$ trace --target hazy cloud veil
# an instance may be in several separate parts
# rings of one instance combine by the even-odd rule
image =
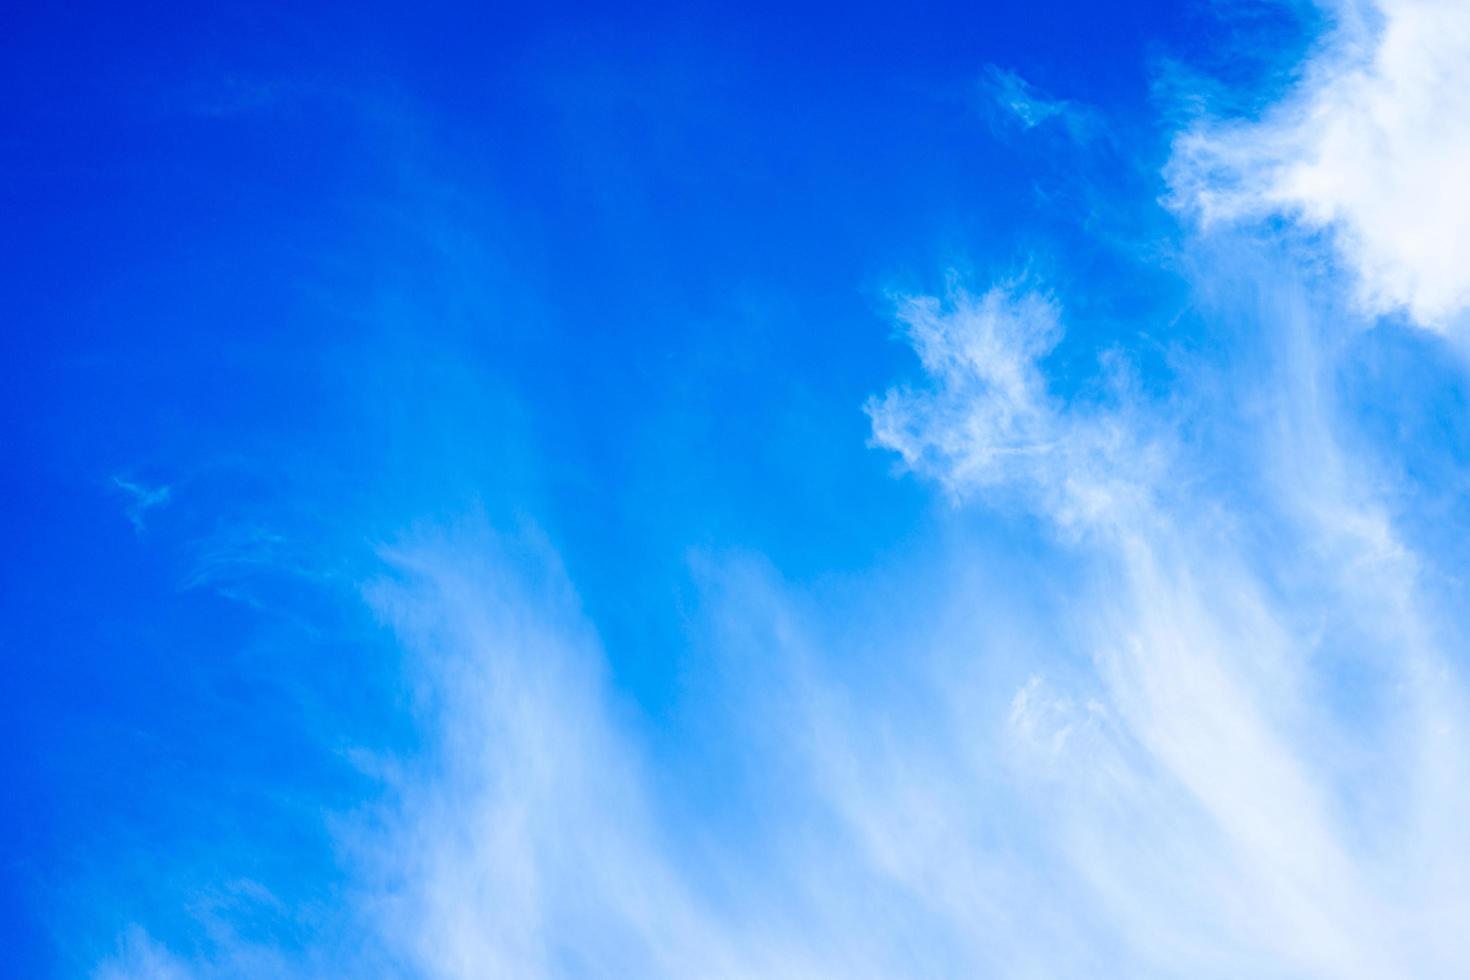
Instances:
[[[1402,460],[1368,388],[1404,367],[1383,352],[1395,331],[1423,357],[1459,373],[1470,283],[1470,7],[1458,0],[1388,0],[1327,8],[1330,26],[1280,100],[1249,121],[1203,115],[1175,135],[1165,179],[1180,238],[1172,267],[1183,275],[1208,341],[1170,350],[1166,380],[1141,380],[1136,360],[1153,354],[1068,326],[1077,297],[1032,270],[988,281],[951,273],[942,291],[891,296],[894,328],[913,351],[911,373],[867,400],[872,450],[892,458],[896,478],[923,482],[952,531],[943,554],[902,554],[824,597],[787,583],[758,557],[699,555],[697,606],[723,687],[688,739],[718,736],[734,766],[722,804],[689,804],[673,755],[610,683],[599,631],[540,531],[493,529],[481,518],[405,532],[381,546],[357,594],[403,654],[419,750],[404,760],[361,760],[384,788],[381,801],[333,822],[347,872],[337,929],[290,950],[222,928],[204,951],[171,949],[140,923],[96,969],[101,978],[366,973],[436,977],[1450,977],[1470,974],[1470,775],[1457,552],[1433,522],[1438,491]],[[1015,73],[990,74],[1029,137],[1075,104],[1043,100]],[[171,502],[169,491],[118,479],[138,532]],[[975,514],[998,523],[1036,557],[1025,562],[965,528]]]

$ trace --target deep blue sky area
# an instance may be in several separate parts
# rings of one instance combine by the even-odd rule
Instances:
[[[18,977],[84,973],[132,921],[189,951],[182,912],[142,884],[175,867],[180,891],[224,876],[268,881],[300,909],[330,906],[339,858],[318,815],[372,799],[373,785],[333,753],[340,744],[413,745],[395,654],[355,595],[376,549],[414,526],[479,512],[497,527],[536,526],[561,556],[630,711],[655,719],[678,712],[696,636],[698,555],[756,553],[787,581],[822,584],[905,551],[950,513],[926,486],[892,478],[893,457],[871,449],[864,400],[918,369],[891,316],[895,291],[942,290],[945,275],[1044,274],[1069,313],[1055,384],[1085,386],[1096,337],[1139,337],[1180,322],[1184,287],[1143,241],[1168,243],[1172,219],[1157,204],[1173,111],[1167,81],[1183,65],[1268,86],[1306,36],[1294,15],[1181,3],[1047,2],[959,5],[631,5],[637,9],[486,5],[30,5],[0,14],[0,519],[3,529],[0,709],[5,804],[0,805],[0,973]],[[1102,120],[1091,136],[1041,128],[1024,141],[983,88],[1000,68]],[[285,947],[305,940],[306,922],[259,926]],[[1251,60],[1252,38],[1267,38],[1272,56]]]

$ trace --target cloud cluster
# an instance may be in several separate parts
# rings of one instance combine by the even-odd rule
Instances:
[[[816,606],[766,574],[714,567],[725,655],[762,681],[720,688],[742,754],[758,775],[730,789],[766,826],[754,847],[736,818],[679,803],[688,791],[655,771],[638,725],[608,682],[599,643],[553,553],[533,535],[500,536],[474,521],[409,537],[383,555],[385,571],[364,593],[413,668],[422,752],[383,771],[388,791],[377,814],[348,822],[352,916],[377,953],[370,969],[433,977],[812,977],[1124,975],[1138,977],[1456,976],[1470,967],[1458,921],[1470,909],[1464,711],[1460,682],[1407,552],[1378,508],[1354,486],[1328,391],[1290,390],[1238,437],[1259,458],[1268,507],[1233,513],[1230,492],[1173,494],[1170,483],[1198,484],[1174,402],[1148,403],[1122,385],[1093,400],[1056,395],[1044,365],[1063,328],[1058,302],[1025,284],[1005,281],[976,295],[953,283],[944,296],[902,299],[898,313],[925,373],[921,384],[893,389],[870,403],[875,440],[968,507],[1003,501],[1039,516],[1067,585],[1048,592],[1018,574],[1023,555],[960,547],[958,561],[990,576],[954,575],[937,595],[875,575],[844,608]],[[229,976],[244,964],[271,962],[278,975],[325,976],[344,961],[327,946],[293,958],[260,946],[234,946],[192,963],[137,933],[100,976]],[[1282,283],[1256,328],[1302,335],[1284,362],[1190,408],[1228,429],[1234,403],[1312,374],[1333,324],[1302,312]],[[1284,492],[1272,471],[1304,452],[1323,476]],[[1343,701],[1342,675],[1372,669],[1378,697]],[[850,652],[863,635],[881,664],[876,681],[860,682]]]
[[[929,390],[894,390],[871,406],[876,440],[949,489],[993,499],[1008,488],[1060,528],[1090,531],[1075,559],[1093,571],[1055,614],[1092,664],[1092,672],[1061,671],[1060,687],[1047,676],[1067,660],[1062,646],[1013,697],[1008,722],[1025,767],[1012,789],[1055,815],[1038,846],[1079,885],[1064,904],[1069,914],[1101,925],[1129,975],[1448,976],[1467,967],[1470,950],[1453,931],[1425,925],[1426,912],[1470,901],[1445,868],[1424,862],[1423,852],[1458,853],[1463,835],[1445,815],[1466,813],[1466,795],[1452,788],[1465,767],[1445,752],[1464,732],[1461,688],[1418,591],[1414,568],[1377,507],[1338,475],[1358,465],[1339,446],[1330,390],[1286,389],[1244,433],[1242,451],[1261,462],[1267,498],[1255,513],[1231,512],[1229,493],[1171,495],[1168,483],[1197,485],[1187,454],[1156,434],[1177,425],[1165,405],[1085,411],[1048,396],[1035,360],[1057,337],[1056,311],[1048,301],[998,288],[976,301],[962,292],[907,303],[903,317],[932,382]],[[1226,399],[1263,396],[1315,372],[1298,359],[1328,357],[1331,324],[1295,308],[1284,285],[1256,329],[1298,334],[1303,345],[1261,378],[1235,378]],[[1377,664],[1387,696],[1377,712],[1333,708],[1334,687],[1365,660]],[[1322,476],[1296,488],[1273,479],[1299,453],[1314,461]],[[1192,403],[1212,426],[1230,427],[1232,402]],[[1330,623],[1338,648],[1323,647],[1321,624]],[[1294,585],[1284,590],[1276,576],[1290,563]],[[932,793],[929,809],[946,810],[945,794]]]
[[[1050,393],[1040,362],[1062,336],[1057,302],[1046,294],[1011,283],[999,283],[977,297],[953,280],[945,297],[911,296],[900,301],[897,316],[926,372],[926,389],[895,388],[867,403],[875,444],[898,453],[907,469],[940,482],[956,500],[969,499],[978,490],[1022,489],[1043,498],[1046,511],[1068,527],[1120,517],[1146,489],[1139,466],[1148,466],[1153,453],[1119,411],[1064,404]]]
[[[553,552],[534,535],[502,536],[474,522],[409,536],[388,551],[365,598],[411,664],[420,753],[382,768],[382,805],[343,823],[352,932],[374,951],[363,967],[325,939],[302,955],[230,946],[193,961],[136,931],[99,977],[229,976],[267,964],[274,975],[402,974],[446,978],[497,977],[1445,977],[1470,975],[1470,785],[1464,688],[1451,639],[1464,618],[1435,604],[1434,559],[1400,541],[1336,388],[1350,350],[1300,270],[1230,265],[1214,252],[1196,292],[1227,296],[1210,314],[1235,323],[1252,356],[1222,357],[1214,384],[1182,371],[1168,398],[1140,394],[1118,356],[1100,356],[1097,386],[1058,383],[1048,360],[1063,337],[1063,304],[1034,283],[1016,280],[900,298],[896,314],[923,374],[868,401],[874,444],[951,498],[951,558],[921,553],[854,583],[844,604],[821,603],[765,574],[715,560],[705,600],[724,659],[716,668],[720,733],[750,773],[700,772],[729,793],[702,796],[654,765],[650,734],[610,682],[598,640]],[[1360,23],[1348,9],[1292,96],[1257,123],[1206,124],[1179,137],[1171,175],[1178,198],[1210,222],[1281,213],[1332,231],[1372,312],[1404,308],[1423,324],[1447,328],[1470,301],[1465,187],[1450,171],[1469,156],[1464,9],[1428,0],[1396,0]],[[1005,530],[977,544],[964,533],[971,519]],[[742,670],[759,683],[725,683]]]
[[[1373,314],[1404,310],[1421,325],[1446,332],[1463,327],[1470,304],[1470,182],[1465,179],[1466,160],[1470,158],[1470,8],[1458,0],[1381,0],[1372,4],[1341,0],[1326,11],[1336,25],[1301,70],[1300,79],[1284,99],[1255,120],[1206,120],[1178,136],[1170,176],[1175,202],[1209,224],[1273,214],[1287,216],[1309,229],[1327,231],[1357,279],[1357,296]]]
[[[769,683],[737,695],[737,715],[764,720],[800,774],[781,803],[775,785],[755,785],[752,805],[768,810],[778,845],[723,891],[690,864],[689,830],[671,828],[629,728],[617,722],[599,675],[601,654],[550,554],[509,561],[502,543],[464,532],[394,555],[395,575],[371,597],[426,674],[435,761],[406,785],[383,852],[395,889],[377,891],[381,929],[424,975],[820,976],[1125,974],[1132,976],[1449,976],[1470,966],[1470,949],[1448,923],[1470,900],[1464,889],[1465,767],[1453,750],[1466,737],[1460,687],[1404,553],[1381,514],[1347,481],[1325,477],[1259,514],[1220,519],[1229,499],[1170,494],[1190,463],[1186,449],[1159,436],[1176,425],[1167,406],[1139,403],[1123,391],[1091,404],[1052,393],[1042,364],[1062,332],[1057,302],[1011,281],[974,295],[961,288],[901,301],[898,314],[925,372],[924,386],[893,389],[870,404],[876,441],[963,502],[1009,499],[1065,533],[1064,559],[1083,571],[1044,607],[1052,627],[1038,636],[1015,613],[1031,586],[999,580],[988,615],[921,636],[880,629],[887,682],[858,686],[843,668],[841,631],[779,585],[737,577],[725,598],[737,619],[799,622],[741,650]],[[1351,470],[1320,392],[1279,398],[1262,425],[1242,437],[1261,458],[1306,452],[1323,472]],[[1339,675],[1369,662],[1386,694],[1374,710],[1335,703]],[[1332,329],[1282,298],[1259,328],[1302,332],[1309,347]],[[704,861],[728,866],[738,841],[705,840]],[[1251,526],[1274,509],[1284,516],[1263,550]],[[975,604],[974,584],[958,580],[939,604]],[[1265,390],[1305,370],[1290,362],[1255,383]],[[1300,548],[1289,588],[1272,576]],[[987,686],[1008,673],[1019,678],[1003,697]]]

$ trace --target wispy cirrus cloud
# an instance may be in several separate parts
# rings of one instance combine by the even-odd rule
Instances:
[[[409,533],[379,554],[360,596],[403,654],[418,750],[375,763],[382,799],[334,822],[344,857],[344,929],[290,952],[210,923],[213,946],[196,956],[131,930],[98,976],[333,975],[743,977],[893,976],[1450,977],[1470,971],[1461,925],[1470,907],[1470,801],[1464,685],[1452,638],[1463,623],[1435,583],[1439,557],[1404,540],[1340,378],[1363,351],[1340,342],[1344,310],[1259,227],[1184,243],[1197,310],[1216,330],[1148,392],[1134,384],[1127,350],[1111,344],[1065,379],[1052,358],[1067,331],[1068,300],[1031,276],[898,297],[893,312],[920,370],[867,402],[873,444],[949,500],[934,542],[825,592],[718,554],[698,576],[698,619],[714,636],[709,696],[688,705],[704,724],[655,733],[619,695],[598,637],[554,551],[534,533],[501,535],[472,520]],[[1360,75],[1314,68],[1291,100],[1259,124],[1205,125],[1180,137],[1171,175],[1177,194],[1208,220],[1249,222],[1280,211],[1332,229],[1361,279],[1369,312],[1404,306],[1426,325],[1442,325],[1460,302],[1450,266],[1421,263],[1386,212],[1428,208],[1399,181],[1397,154],[1418,167],[1417,101],[1453,76],[1454,67],[1423,78],[1373,45]],[[656,761],[682,738],[707,737],[749,771],[701,773],[726,792],[713,803]],[[995,88],[1023,126],[1040,126],[1067,109],[1001,72]],[[1381,115],[1388,148],[1338,145],[1362,112]],[[286,561],[251,538],[202,571]],[[1428,3],[1385,8],[1419,32],[1445,11]],[[1351,163],[1395,171],[1384,185],[1324,176]]]
[[[897,312],[925,373],[869,403],[876,441],[962,506],[1040,518],[1017,546],[1065,580],[1049,589],[1017,573],[1022,555],[955,543],[956,575],[889,568],[824,603],[730,559],[709,566],[707,600],[725,673],[717,720],[754,772],[731,784],[740,804],[764,815],[763,845],[753,846],[726,816],[680,803],[686,789],[653,768],[649,735],[616,696],[597,637],[555,555],[535,533],[503,536],[474,521],[411,534],[389,549],[364,595],[407,658],[422,751],[385,768],[382,804],[340,824],[352,877],[350,918],[374,954],[361,968],[439,977],[625,975],[676,977],[1114,974],[1147,977],[1452,975],[1468,964],[1453,910],[1465,908],[1466,806],[1462,688],[1413,558],[1380,506],[1356,484],[1331,390],[1305,390],[1303,377],[1330,378],[1332,320],[1301,306],[1290,274],[1250,301],[1254,331],[1300,335],[1226,386],[1147,397],[1119,381],[1086,398],[1058,394],[1045,365],[1066,321],[1061,301],[1027,280],[900,299]],[[272,962],[280,975],[329,975],[330,944],[294,956],[225,938],[211,957],[185,960],[139,932],[100,976],[227,975],[240,964]],[[1190,430],[1226,430],[1261,474],[1211,488]],[[1370,711],[1333,696],[1342,671],[1372,668],[1385,694]],[[1286,480],[1303,453],[1318,478]],[[732,669],[760,680],[730,685]]]
[[[613,720],[601,651],[553,554],[534,537],[504,538],[471,524],[432,539],[406,543],[388,554],[391,574],[368,588],[368,601],[398,636],[415,665],[430,753],[394,790],[399,801],[382,834],[363,841],[383,888],[373,894],[371,918],[388,945],[425,976],[569,976],[594,970],[629,976],[748,975],[732,935],[712,927],[658,838],[639,756]]]
[[[873,405],[875,436],[918,470],[970,499],[1019,499],[1084,545],[1089,581],[1057,612],[1094,668],[1053,687],[1043,671],[1018,688],[1008,722],[1028,769],[1017,783],[1063,815],[1043,845],[1084,887],[1071,912],[1105,926],[1143,969],[1196,975],[1448,975],[1470,955],[1451,930],[1425,930],[1424,910],[1467,900],[1419,858],[1424,848],[1455,852],[1461,836],[1440,815],[1464,810],[1466,798],[1451,787],[1463,767],[1443,751],[1462,729],[1463,693],[1449,652],[1438,646],[1410,559],[1373,501],[1330,475],[1296,491],[1272,490],[1259,512],[1233,510],[1231,490],[1204,492],[1186,440],[1159,438],[1186,418],[1168,404],[1120,404],[1104,412],[1077,410],[1047,395],[1035,360],[1057,337],[1057,310],[1033,295],[992,290],[978,303],[965,293],[921,301],[914,346],[933,378],[929,389],[895,391]],[[1244,430],[1243,452],[1272,468],[1294,466],[1288,454],[1307,453],[1326,475],[1362,467],[1337,442],[1328,392],[1297,390]],[[1374,659],[1397,694],[1376,718],[1336,714],[1328,693],[1359,656]],[[1313,357],[1326,357],[1334,324],[1303,315],[1284,282],[1255,329],[1305,333]],[[1272,573],[1283,540],[1252,548],[1258,520],[1300,541],[1329,564],[1301,563],[1284,593]],[[1287,358],[1256,379],[1236,378],[1227,399],[1302,381],[1303,366]],[[1188,416],[1228,429],[1236,412],[1228,401],[1189,401]],[[1323,650],[1310,624],[1324,616],[1352,640],[1340,651]],[[1401,780],[1415,791],[1376,799],[1376,788]],[[1427,827],[1444,836],[1429,845]]]
[[[981,90],[992,112],[999,113],[1003,121],[1029,131],[1045,126],[1059,126],[1069,137],[1083,144],[1101,131],[1101,122],[1093,108],[1076,101],[1053,97],[1015,72],[996,65],[991,65],[986,68],[981,84]]]
[[[135,481],[118,476],[114,476],[111,481],[113,486],[127,496],[128,500],[124,508],[124,513],[136,532],[140,534],[144,532],[147,514],[151,510],[168,504],[171,499],[171,488],[166,485],[151,487]]]
[[[1051,392],[1040,361],[1061,338],[1060,310],[1055,298],[1016,283],[999,282],[977,297],[953,280],[946,297],[914,296],[902,299],[897,314],[927,374],[927,389],[894,388],[867,403],[875,443],[898,453],[909,470],[938,480],[958,501],[970,498],[977,489],[1016,490],[1044,497],[1046,510],[1067,525],[1101,517],[1143,490],[1150,453],[1118,414],[1082,404],[1065,404]],[[1113,384],[1127,384],[1120,375]]]

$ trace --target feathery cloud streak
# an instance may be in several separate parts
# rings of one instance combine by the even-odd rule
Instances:
[[[896,314],[923,374],[868,400],[873,442],[948,498],[949,560],[922,552],[860,578],[841,601],[824,601],[734,558],[713,558],[700,598],[718,653],[707,711],[746,767],[721,809],[654,764],[669,751],[611,684],[598,638],[554,554],[533,535],[501,537],[469,521],[386,548],[364,594],[409,663],[422,752],[384,767],[382,807],[342,821],[351,932],[373,955],[353,960],[324,937],[301,956],[224,937],[194,959],[132,931],[100,976],[332,975],[332,968],[438,977],[1065,976],[1195,977],[1456,976],[1470,969],[1460,923],[1470,908],[1470,801],[1462,679],[1453,640],[1466,625],[1443,600],[1442,557],[1405,542],[1339,377],[1361,350],[1342,338],[1367,322],[1342,313],[1328,284],[1274,258],[1285,250],[1251,227],[1185,246],[1200,255],[1194,298],[1231,346],[1181,354],[1165,391],[1136,385],[1127,349],[1099,349],[1090,384],[1061,384],[1051,359],[1065,336],[1068,302],[1031,277],[899,298]],[[1396,44],[1449,52],[1457,16],[1449,8],[1407,3],[1384,7],[1386,28],[1346,26],[1308,68],[1302,87],[1257,124],[1203,126],[1180,137],[1170,173],[1177,193],[1209,221],[1284,212],[1333,230],[1371,313],[1405,307],[1424,325],[1444,326],[1464,304],[1453,266],[1405,239],[1399,215],[1430,210],[1403,174],[1440,182],[1442,158],[1421,146],[1423,102],[1453,77],[1453,57],[1411,71]],[[1360,37],[1370,58],[1349,71],[1339,38]],[[1458,248],[1453,227],[1433,225],[1445,251]],[[1370,123],[1389,138],[1353,144]],[[969,535],[971,520],[1012,537]]]

